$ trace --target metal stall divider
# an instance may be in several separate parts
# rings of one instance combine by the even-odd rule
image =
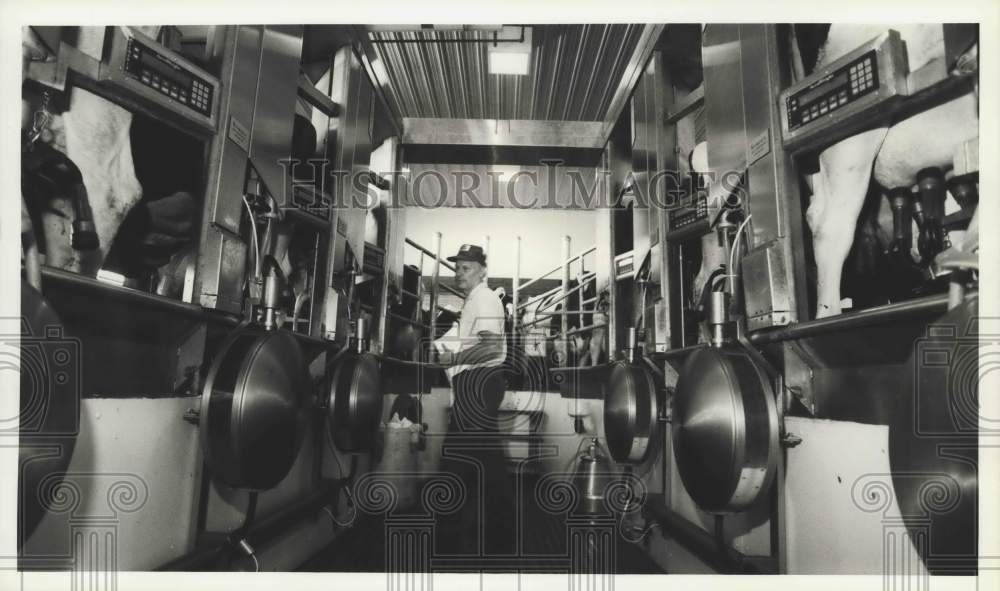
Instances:
[[[409,238],[403,238],[403,247],[409,246],[419,253],[419,262],[416,292],[412,292],[401,286],[400,292],[402,296],[411,298],[415,302],[414,317],[408,318],[392,312],[388,312],[389,316],[420,331],[416,338],[420,347],[415,353],[415,360],[402,359],[394,355],[385,354],[382,358],[388,365],[383,373],[386,379],[386,393],[421,394],[430,392],[430,387],[439,381],[439,370],[444,368],[438,364],[428,361],[430,351],[427,346],[434,340],[438,331],[437,312],[451,310],[439,303],[441,289],[461,298],[465,296],[461,291],[440,282],[440,267],[455,271],[455,266],[440,257],[442,233],[435,232],[433,248],[428,248]],[[425,319],[423,313],[425,256],[433,261],[430,279],[430,291]],[[388,343],[399,336],[388,334]],[[432,372],[429,376],[426,371]]]
[[[579,379],[580,368],[570,362],[578,359],[585,353],[573,350],[572,339],[578,335],[588,334],[594,339],[594,331],[608,326],[607,322],[596,322],[593,318],[598,298],[597,291],[597,272],[585,272],[584,258],[599,251],[595,244],[575,254],[571,254],[571,239],[568,235],[563,238],[562,261],[551,269],[527,281],[521,282],[521,260],[522,238],[517,235],[515,245],[515,270],[512,282],[512,341],[518,351],[524,352],[525,357],[515,357],[516,362],[528,364],[528,352],[530,346],[528,329],[557,317],[562,321],[559,332],[544,335],[539,343],[546,352],[551,341],[561,341],[550,359],[555,362],[551,368],[543,359],[543,364],[554,377],[564,395],[578,395],[582,386],[586,391],[582,395],[595,398],[598,392],[592,387],[586,387],[587,381]],[[534,296],[531,302],[521,302],[524,290],[559,271],[559,285]],[[577,276],[578,285],[570,288],[571,268],[576,261],[580,262],[581,271]],[[571,309],[567,300],[576,294],[581,306],[577,309]],[[532,305],[536,305],[533,311],[534,319],[524,321],[524,312]],[[573,315],[580,317],[578,328],[570,328],[570,319]],[[590,287],[595,287],[595,296],[585,299],[582,294]],[[584,324],[587,315],[591,315],[590,324]],[[596,366],[599,361],[590,358],[590,364]],[[560,304],[561,308],[557,311],[549,311]],[[596,305],[593,310],[586,307],[592,304]],[[542,353],[548,359],[548,353]],[[525,370],[527,366],[517,368]]]

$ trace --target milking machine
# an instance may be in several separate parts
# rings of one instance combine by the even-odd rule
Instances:
[[[959,510],[924,521],[906,519],[912,536],[927,535],[935,527],[936,547],[921,550],[923,562],[931,572],[968,572],[967,556],[974,556],[970,508],[975,498],[975,475],[968,462],[932,461],[922,442],[913,442],[912,412],[929,396],[946,405],[942,381],[957,371],[954,360],[938,369],[914,369],[911,345],[951,301],[955,317],[940,320],[965,327],[975,304],[975,246],[949,245],[948,231],[969,224],[976,198],[974,145],[963,146],[950,177],[937,170],[921,170],[915,187],[891,188],[888,198],[895,222],[889,251],[895,256],[895,277],[919,275],[922,288],[892,293],[893,304],[819,320],[809,320],[804,225],[796,166],[808,166],[806,156],[859,131],[896,120],[968,90],[969,79],[949,74],[948,64],[933,62],[925,71],[907,72],[901,39],[891,30],[793,85],[788,58],[781,50],[782,28],[770,25],[708,25],[703,34],[704,92],[709,169],[739,181],[692,194],[690,201],[666,212],[664,238],[670,263],[666,271],[671,290],[672,349],[651,354],[679,371],[669,410],[670,447],[685,491],[703,512],[716,516],[716,549],[721,547],[722,519],[764,521],[771,530],[771,542],[753,557],[769,571],[786,569],[784,484],[785,449],[796,447],[803,439],[785,430],[785,415],[890,425],[892,476],[902,511],[914,507],[916,491],[928,481],[906,477],[914,470],[945,472],[961,483]],[[703,302],[706,332],[700,336],[686,325],[685,297],[701,263],[700,238],[715,233],[709,240],[724,248],[725,264],[707,278],[698,301]],[[656,510],[663,525],[692,535],[692,547],[703,547],[686,520],[667,509]],[[944,188],[956,195],[962,211],[944,211]],[[952,420],[936,442],[966,435]],[[677,105],[678,121],[691,106]],[[950,285],[950,297],[933,295]],[[936,345],[961,348],[961,340]]]
[[[20,429],[19,548],[26,542],[48,508],[41,495],[58,487],[69,466],[80,428],[83,399],[128,393],[173,391],[182,387],[190,368],[184,337],[198,311],[192,305],[151,295],[151,287],[134,280],[131,285],[140,290],[127,289],[39,263],[38,244],[26,244],[26,281],[22,286],[21,381],[22,416]],[[72,93],[89,91],[131,112],[133,119],[158,122],[160,133],[178,133],[196,146],[208,140],[215,131],[219,80],[188,57],[173,51],[131,27],[92,27],[86,31],[102,39],[95,53],[84,53],[74,39],[75,27],[32,27],[24,32],[40,42],[48,54],[26,62],[22,97],[30,103],[39,97],[22,156],[22,195],[27,201],[45,211],[55,198],[69,200],[72,230],[67,245],[81,261],[88,261],[100,246],[106,252],[110,245],[99,244],[96,225],[103,210],[92,207],[93,195],[88,195],[78,166],[54,145],[53,117],[66,114]],[[134,347],[134,331],[163,330],[142,348]],[[40,216],[33,215],[32,241],[42,242]],[[172,328],[164,328],[163,316],[178,313]],[[30,568],[32,556],[23,556],[23,568]],[[194,83],[200,84],[197,100],[192,102]],[[55,254],[48,252],[50,265]]]
[[[184,151],[184,159],[195,156],[215,132],[220,80],[194,62],[191,56],[172,51],[134,27],[85,27],[88,36],[104,35],[101,44],[83,51],[74,43],[72,27],[33,27],[33,33],[51,52],[47,59],[29,62],[25,77],[26,98],[34,90],[41,90],[42,104],[35,114],[28,158],[24,159],[23,183],[35,200],[65,196],[72,204],[72,247],[83,261],[98,258],[93,252],[100,246],[105,255],[103,277],[124,276],[116,281],[133,288],[157,293],[158,273],[150,268],[148,259],[162,257],[155,248],[136,242],[152,214],[148,203],[163,200],[158,206],[177,200],[159,190],[160,177],[156,176],[148,148],[153,142]],[[70,106],[70,96],[75,88],[91,92],[129,111],[133,125],[143,131],[133,133],[135,172],[143,186],[144,200],[137,204],[130,203],[117,243],[99,245],[90,200],[106,196],[87,196],[79,171],[63,155],[37,139],[51,133],[46,127],[54,115],[62,115]],[[196,172],[177,174],[179,191],[190,201],[202,190]],[[97,103],[79,103],[81,109],[101,107]],[[181,287],[169,290],[171,297],[180,298]],[[190,236],[171,236],[183,242]],[[186,278],[190,294],[190,275]]]
[[[975,28],[967,25],[943,25],[944,54],[916,71],[909,71],[905,44],[898,32],[890,29],[781,91],[779,99],[783,147],[802,162],[845,137],[874,127],[891,125],[974,90],[976,65],[967,52],[976,42]],[[892,238],[888,248],[891,279],[887,282],[888,300],[895,301],[931,294],[947,287],[947,278],[937,278],[931,268],[934,257],[951,246],[949,232],[963,230],[975,209],[978,141],[974,139],[962,146],[955,158],[953,174],[947,180],[944,170],[933,168],[919,170],[915,187],[886,187],[893,216]],[[945,212],[946,188],[950,190],[960,209],[953,212]],[[912,225],[917,227],[916,246],[912,247]]]
[[[326,75],[315,84],[301,74],[302,26],[211,27],[201,66],[129,28],[108,28],[102,61],[81,52],[56,36],[57,59],[30,65],[27,77],[53,93],[77,85],[144,115],[152,116],[208,144],[201,232],[195,253],[185,256],[183,302],[43,268],[41,274],[46,292],[64,284],[84,293],[80,306],[99,300],[98,291],[125,305],[110,317],[111,327],[98,332],[71,308],[72,328],[82,336],[90,362],[113,364],[115,372],[88,371],[89,382],[65,381],[72,394],[175,390],[193,400],[183,419],[198,426],[205,465],[199,530],[204,529],[210,487],[250,492],[244,525],[229,533],[198,531],[199,553],[221,535],[225,547],[256,559],[248,541],[255,525],[256,496],[281,484],[300,455],[309,421],[318,421],[339,450],[359,455],[370,450],[381,414],[382,392],[378,352],[384,339],[379,329],[386,275],[392,245],[386,227],[369,246],[364,239],[366,204],[350,176],[327,176],[332,167],[362,175],[361,190],[368,185],[388,189],[386,181],[367,172],[370,149],[343,135],[346,128],[370,129],[374,112],[358,92],[373,92],[349,47],[330,58]],[[48,165],[41,150],[29,172],[51,184],[74,178],[72,169]],[[54,327],[57,323],[52,308],[29,290],[24,308]],[[77,199],[74,246],[81,248],[89,226],[86,203]],[[72,419],[80,404],[60,401],[60,406],[40,427]],[[41,469],[64,470],[70,455],[63,454],[58,466],[50,460],[33,462],[29,477]],[[154,346],[135,347],[131,331],[144,327],[154,336]],[[40,518],[32,509],[22,527],[22,542]],[[66,430],[61,449],[71,451],[74,431]],[[307,364],[326,352],[326,361],[311,373]],[[365,294],[362,285],[373,276],[375,289]],[[164,356],[176,364],[176,375],[162,364]],[[21,487],[37,487],[39,479],[31,476]],[[22,452],[33,450],[26,432]],[[57,303],[67,305],[56,288]],[[180,345],[169,339],[186,338]]]

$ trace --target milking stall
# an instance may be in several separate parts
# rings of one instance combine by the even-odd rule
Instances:
[[[573,587],[611,584],[591,577],[636,574],[875,575],[934,582],[940,576],[976,576],[983,568],[979,541],[979,26],[975,24],[641,24],[25,26],[22,30],[20,337],[4,344],[19,355],[21,413],[3,429],[18,434],[16,571],[59,571],[67,583],[118,587],[94,574],[128,571],[367,572],[391,588],[428,588],[435,573],[558,574]]]

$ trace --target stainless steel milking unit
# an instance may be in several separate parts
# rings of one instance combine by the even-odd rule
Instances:
[[[257,493],[280,488],[303,448],[305,432],[333,431],[338,448],[365,454],[380,415],[382,397],[377,362],[366,352],[371,341],[382,342],[360,318],[357,286],[368,280],[378,284],[369,302],[377,321],[384,296],[385,256],[389,231],[367,249],[364,240],[365,203],[349,194],[372,184],[385,189],[388,183],[367,173],[370,152],[373,124],[371,86],[350,47],[332,57],[325,87],[300,74],[303,28],[294,26],[211,26],[200,66],[133,30],[109,28],[103,61],[80,54],[64,43],[57,60],[37,63],[28,74],[55,88],[69,80],[136,111],[153,116],[206,141],[205,198],[194,272],[185,274],[184,302],[43,269],[45,281],[74,286],[79,303],[104,300],[119,303],[117,313],[102,317],[101,342],[88,343],[89,356],[119,355],[119,366],[112,372],[87,371],[102,395],[188,396],[191,404],[182,418],[198,427],[205,461],[195,551],[166,568],[192,568],[216,563],[234,554],[253,558],[253,547],[271,538],[277,523],[301,518],[303,507],[319,508],[330,502],[337,488],[322,480],[322,439],[309,439],[319,488],[289,507],[290,515],[273,511],[273,497],[262,496],[262,521],[255,523]],[[219,493],[231,497],[242,491],[250,498],[242,524],[231,530],[226,512],[208,512],[208,505]],[[308,370],[306,364],[326,354],[328,367]],[[324,176],[337,166],[353,176],[335,176]],[[87,325],[86,314],[73,314],[75,324]],[[136,339],[137,330],[153,337]],[[317,396],[314,380],[323,383]],[[47,306],[35,314],[44,319]]]
[[[38,568],[39,553],[46,569],[60,552],[45,540],[31,540],[32,533],[51,507],[40,495],[43,478],[47,486],[58,485],[70,466],[77,436],[90,423],[87,407],[94,398],[125,398],[138,395],[154,398],[192,394],[192,377],[202,360],[205,316],[199,308],[177,298],[161,297],[142,286],[131,288],[53,267],[37,265],[26,255],[27,275],[21,286],[23,323],[21,336],[22,418],[20,429],[21,462],[18,549],[21,569]],[[216,133],[220,80],[212,69],[146,35],[136,27],[25,27],[24,34],[34,36],[47,48],[48,56],[26,63],[21,96],[27,100],[36,92],[44,96],[35,118],[39,133],[55,115],[65,115],[74,92],[89,92],[130,113],[132,122],[141,117],[158,125],[155,141],[167,134],[182,138],[195,151]],[[84,189],[83,202],[74,204],[73,249],[85,249],[78,239],[94,228],[94,215],[103,215],[105,208],[92,208]],[[22,166],[22,189],[33,182]],[[188,187],[197,202],[202,187]],[[86,52],[79,42],[84,33],[89,40]],[[137,334],[147,335],[137,347]],[[22,152],[22,164],[32,160]]]
[[[671,455],[675,458],[685,493],[705,512],[717,515],[716,536],[739,536],[755,556],[741,556],[728,549],[724,560],[700,543],[705,557],[731,569],[751,568],[787,573],[785,479],[785,449],[797,446],[802,438],[785,430],[785,415],[884,425],[893,420],[896,399],[910,397],[912,367],[906,364],[928,321],[944,312],[948,298],[942,294],[818,320],[810,320],[805,223],[799,176],[804,157],[862,129],[936,104],[970,84],[968,73],[956,73],[941,63],[910,75],[903,71],[891,31],[792,86],[787,27],[775,25],[707,25],[702,34],[703,86],[668,107],[667,121],[674,125],[704,104],[709,166],[717,184],[700,193],[688,188],[689,201],[666,211],[661,239],[666,243],[664,274],[668,285],[670,348],[651,353],[653,359],[667,362],[679,375],[670,398]],[[708,277],[705,332],[690,330],[684,309],[701,257],[686,260],[684,250],[695,251],[702,235],[713,244],[715,232],[725,255],[718,278]],[[879,74],[867,93],[850,86],[860,60],[867,60]],[[691,532],[690,524],[669,509],[651,507],[663,525]],[[939,539],[939,549],[963,547],[963,539]],[[941,520],[939,528],[969,516],[964,510]],[[954,292],[968,294],[972,287],[962,282]],[[897,490],[903,504],[913,487]],[[940,385],[937,375],[919,381]],[[907,457],[910,466],[920,464],[920,457]],[[720,187],[727,174],[734,181]],[[961,195],[965,186],[954,182]]]
[[[384,221],[372,243],[366,245],[365,216],[380,203],[371,203],[374,192],[390,189],[390,182],[368,170],[372,147],[384,140],[385,122],[377,124],[372,85],[351,45],[333,51],[315,82],[301,72],[303,27],[239,27],[230,28],[218,52],[234,88],[225,94],[220,116],[227,132],[215,144],[218,166],[211,177],[215,200],[206,210],[205,241],[213,247],[202,253],[197,293],[203,306],[239,313],[245,318],[235,333],[225,338],[213,358],[200,409],[187,418],[199,421],[212,473],[226,487],[251,490],[250,505],[240,528],[220,538],[218,519],[206,521],[198,550],[163,567],[185,570],[214,561],[232,550],[252,557],[254,541],[271,537],[276,523],[297,519],[334,501],[338,490],[351,484],[359,458],[371,451],[381,413],[383,396],[379,352],[384,341],[382,314],[388,280],[386,258],[393,265],[402,263]],[[256,492],[278,487],[295,462],[307,432],[313,480],[319,488],[289,510],[254,523]],[[352,455],[350,474],[344,473],[326,452]],[[235,391],[244,402],[228,412],[224,391]],[[394,169],[396,149],[390,139],[388,170]],[[267,451],[253,443],[269,431]],[[287,435],[288,445],[277,445],[279,432]]]

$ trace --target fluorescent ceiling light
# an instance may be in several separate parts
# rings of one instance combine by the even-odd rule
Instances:
[[[529,65],[532,48],[532,27],[504,26],[502,35],[498,35],[498,42],[488,44],[488,71],[492,74],[528,75]]]
[[[527,75],[529,66],[529,55],[524,53],[512,53],[496,51],[491,51],[489,54],[489,73],[495,74]]]

